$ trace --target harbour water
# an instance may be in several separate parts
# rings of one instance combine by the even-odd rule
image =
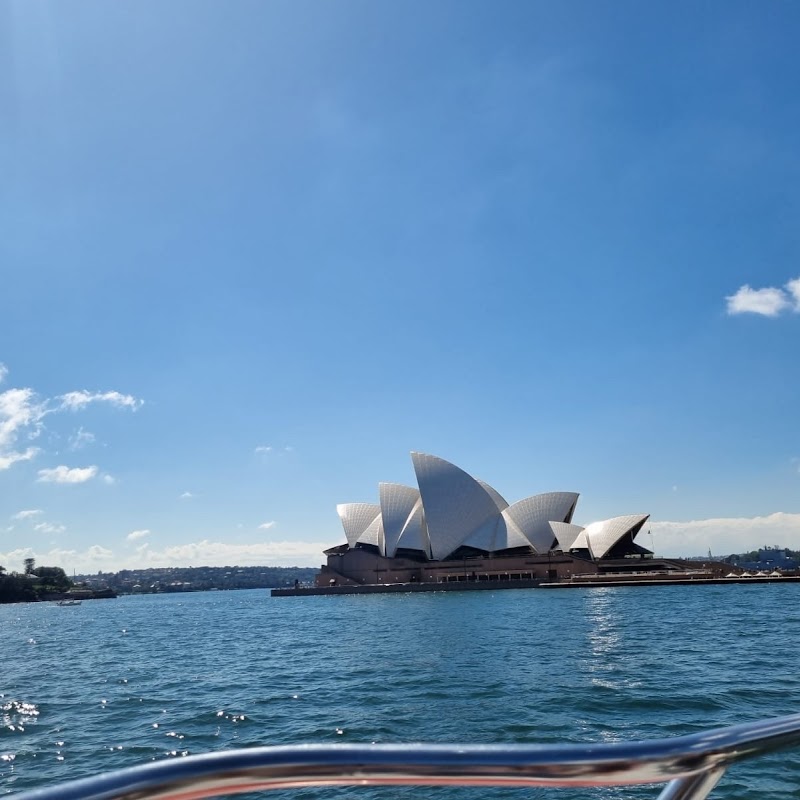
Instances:
[[[683,735],[715,727],[800,711],[800,585],[610,588],[589,588],[565,592],[527,590],[469,593],[272,598],[264,591],[131,596],[67,608],[48,603],[0,607],[0,795],[159,759],[235,747],[308,742],[486,742],[509,743],[602,742]],[[800,754],[790,751],[731,769],[712,797],[753,798],[759,791],[775,800],[800,797]],[[341,789],[313,796],[408,797],[588,797],[592,791],[495,790]],[[654,797],[653,788],[601,791],[601,797]]]

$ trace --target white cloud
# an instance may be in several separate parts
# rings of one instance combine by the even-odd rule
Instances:
[[[70,576],[74,571],[84,573],[96,572],[99,568],[109,569],[109,561],[113,556],[113,552],[99,545],[95,545],[82,552],[73,549],[55,548],[48,551],[39,551],[30,547],[17,549],[4,553],[0,553],[0,562],[10,570],[15,569],[21,570],[25,558],[33,557],[39,565],[61,566]]]
[[[113,551],[99,545],[93,545],[86,550],[86,554],[89,559],[93,561],[106,561],[113,556]]]
[[[800,277],[788,281],[785,287],[788,293],[792,296],[795,308],[793,309],[796,311],[800,311]]]
[[[752,313],[770,317],[774,317],[789,309],[800,312],[800,277],[787,282],[784,288],[768,287],[760,289],[754,289],[746,284],[739,288],[734,295],[726,297],[728,315]]]
[[[159,551],[150,549],[143,554],[148,562],[140,566],[225,566],[234,565],[319,566],[322,552],[331,543],[290,541],[276,542],[262,542],[251,544],[233,544],[203,540],[199,542],[167,547]]]
[[[743,285],[734,295],[726,297],[728,314],[754,313],[765,316],[774,317],[791,306],[785,292],[777,288],[753,289],[747,285]]]
[[[8,446],[14,442],[20,430],[32,426],[37,426],[47,413],[46,403],[38,401],[35,393],[29,388],[20,389],[16,388],[0,392],[0,446]]]
[[[128,534],[126,538],[129,541],[135,541],[141,539],[150,535],[150,529],[142,529],[140,530],[135,530]]]
[[[55,524],[47,522],[42,522],[34,525],[34,530],[43,533],[61,533],[65,531],[66,527],[60,524]]]
[[[4,454],[0,453],[0,470],[5,470],[15,463],[22,461],[30,460],[38,454],[39,450],[36,448],[31,447],[22,452],[12,452]]]
[[[102,476],[102,481],[107,485],[112,485],[116,484],[117,480],[111,475],[107,473]]]
[[[32,557],[38,558],[32,548],[18,548],[6,553],[0,553],[0,564],[6,567],[9,572],[13,571],[15,563],[19,564],[21,570],[25,558]]]
[[[274,521],[270,521],[262,523],[258,527],[258,529],[263,530],[267,530],[273,528],[277,523]]]
[[[800,514],[777,512],[769,515],[747,518],[716,518],[681,522],[663,521],[652,521],[653,543],[657,554],[667,556],[685,556],[704,555],[710,550],[716,556],[753,550],[766,545],[778,545],[796,549],[800,540]],[[646,534],[639,534],[638,538],[645,546],[649,546]]]
[[[255,454],[262,455],[267,455],[271,453],[277,454],[293,452],[295,448],[290,445],[280,447],[276,447],[271,445],[259,445],[254,450]]]
[[[87,391],[69,392],[56,398],[57,403],[52,400],[42,399],[30,388],[12,388],[0,393],[0,471],[8,469],[15,463],[32,459],[40,452],[39,448],[23,445],[22,441],[36,439],[44,429],[44,420],[47,415],[66,410],[78,411],[91,403],[104,402],[122,408],[139,409],[144,402],[132,396],[113,391],[92,394]],[[94,436],[82,428],[68,440],[70,449],[78,449],[94,441]],[[4,364],[0,364],[0,383],[9,372]]]
[[[58,397],[62,403],[62,407],[74,411],[82,409],[92,403],[101,402],[107,403],[120,408],[129,408],[135,411],[143,405],[144,401],[133,396],[114,391],[100,392],[91,393],[86,390],[68,392]]]
[[[71,575],[73,570],[79,573],[91,573],[101,569],[105,571],[115,571],[126,569],[155,567],[220,566],[320,566],[323,550],[330,546],[330,542],[261,542],[253,544],[233,544],[203,540],[198,542],[167,547],[156,550],[144,543],[119,554],[97,544],[82,551],[71,549],[54,548],[48,551],[40,551],[34,548],[19,548],[6,553],[0,552],[0,563],[8,568],[21,570],[24,558],[34,557],[39,564],[62,567]]]
[[[190,499],[194,497],[193,493],[189,491],[186,491],[179,495],[179,499]]]
[[[44,510],[38,509],[29,509],[20,511],[13,515],[12,519],[21,520],[28,519],[42,514]]]
[[[94,434],[81,427],[69,438],[69,448],[72,450],[78,450],[94,442],[96,438]]]
[[[43,417],[48,413],[46,403],[39,401],[32,389],[9,389],[0,394],[0,470],[8,469],[13,463],[32,459],[38,452],[38,448],[30,447],[23,450],[15,449],[20,436],[26,434],[28,439],[36,438],[41,430]]]
[[[62,484],[70,484],[83,483],[90,480],[96,476],[98,472],[98,467],[93,465],[85,468],[70,468],[64,465],[60,465],[54,468],[38,470],[38,482],[50,482]]]

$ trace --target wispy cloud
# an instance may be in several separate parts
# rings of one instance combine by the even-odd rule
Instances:
[[[40,515],[44,513],[42,509],[29,509],[20,511],[13,515],[12,518],[16,520],[23,520],[32,518]]]
[[[96,438],[94,434],[81,427],[69,437],[69,449],[75,451],[87,446],[95,442]]]
[[[15,463],[32,459],[37,455],[39,451],[37,448],[30,447],[22,452],[10,452],[4,454],[0,453],[0,470],[4,470],[7,469]]]
[[[86,390],[68,392],[60,396],[62,407],[71,410],[80,410],[93,403],[107,403],[119,408],[128,408],[135,411],[143,405],[144,401],[128,394],[123,394],[117,391],[97,392],[92,393]]]
[[[83,468],[70,468],[64,465],[60,465],[54,468],[43,469],[38,471],[38,482],[49,482],[63,484],[75,484],[87,482],[96,476],[98,472],[98,467],[94,465]]]
[[[102,480],[104,484],[109,485],[115,485],[117,482],[116,478],[110,474],[107,473],[102,476]]]
[[[13,442],[20,429],[34,427],[34,437],[36,434],[36,427],[47,413],[47,402],[39,401],[35,392],[29,388],[13,388],[0,393],[0,446],[7,446]]]
[[[268,530],[276,526],[276,521],[269,521],[263,523],[258,526],[258,529],[263,530]]]
[[[771,287],[755,289],[746,284],[739,288],[735,294],[726,297],[727,307],[727,313],[731,315],[751,313],[769,317],[774,317],[788,310],[800,313],[800,277],[788,281],[783,288]]]
[[[61,533],[67,529],[64,525],[47,522],[42,522],[33,526],[35,531],[43,533]]]
[[[21,389],[15,388],[0,393],[0,470],[8,469],[14,463],[32,459],[39,452],[37,448],[31,446],[24,449],[17,449],[18,440],[24,435],[29,439],[34,439],[39,435],[47,409],[46,403],[39,400],[34,391],[28,388]]]
[[[144,402],[140,399],[115,391],[91,393],[86,390],[66,393],[52,400],[40,398],[32,388],[10,388],[0,393],[0,471],[8,469],[15,463],[31,460],[41,452],[40,448],[25,443],[40,436],[44,428],[44,421],[47,416],[59,412],[80,410],[92,403],[108,403],[119,408],[138,409]],[[84,446],[95,440],[93,435],[82,428],[69,440],[69,447],[74,450]],[[8,376],[8,368],[0,363],[0,383]]]
[[[129,541],[134,541],[142,539],[150,535],[150,529],[142,529],[140,530],[135,530],[128,534],[126,538]]]
[[[276,454],[293,452],[295,448],[293,446],[289,445],[278,447],[270,445],[260,445],[254,448],[254,453],[258,455],[267,455],[272,453]]]
[[[184,491],[180,496],[179,494],[179,499],[184,499],[184,500],[193,498],[194,496],[192,492],[188,491]]]

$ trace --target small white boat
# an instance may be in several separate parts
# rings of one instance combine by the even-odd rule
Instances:
[[[81,599],[70,598],[68,599],[64,599],[57,601],[57,606],[77,606],[81,605]]]

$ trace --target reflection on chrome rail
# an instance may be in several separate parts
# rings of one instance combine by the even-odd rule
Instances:
[[[731,764],[781,748],[800,745],[800,714],[675,738],[629,743],[554,746],[450,745],[312,745],[257,748],[207,754],[149,764],[15,796],[21,800],[191,800],[261,790],[343,785],[439,785],[529,787],[581,787],[667,783],[658,800],[701,800],[707,796]]]

